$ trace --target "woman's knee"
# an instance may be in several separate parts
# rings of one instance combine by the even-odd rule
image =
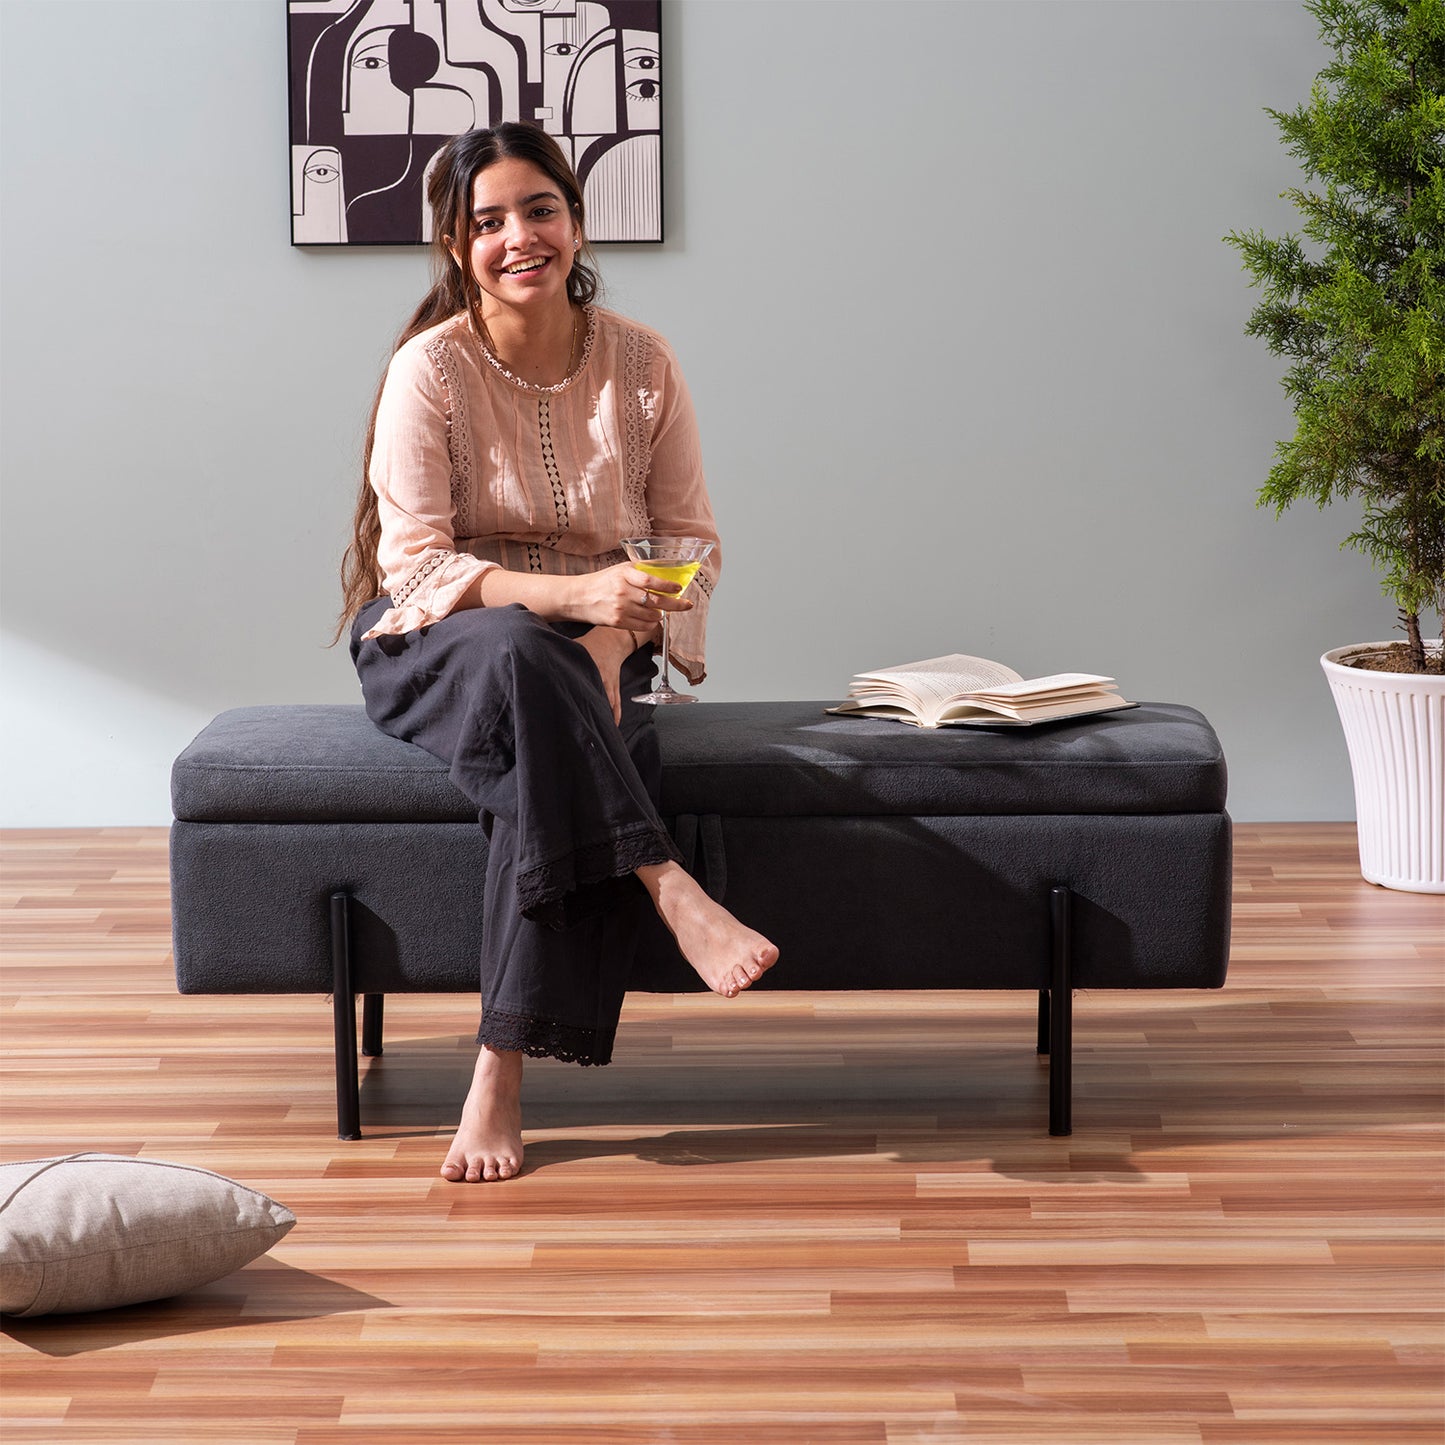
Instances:
[[[433,653],[439,662],[444,654],[446,669],[457,669],[485,686],[503,674],[517,681],[525,677],[548,688],[571,689],[577,676],[596,671],[583,649],[542,618],[517,604],[504,607],[476,609],[454,616],[459,624]],[[436,625],[438,629],[452,622],[452,617]]]
[[[455,612],[423,629],[420,636],[420,650],[437,658],[444,656],[476,665],[507,655],[517,650],[531,650],[537,633],[548,631],[546,624],[537,616],[518,604],[495,608],[471,608]]]

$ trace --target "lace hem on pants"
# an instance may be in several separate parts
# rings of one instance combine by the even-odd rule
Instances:
[[[638,867],[682,860],[669,834],[643,823],[623,836],[576,850],[552,862],[520,873],[517,878],[517,898],[524,917],[552,929],[565,928],[616,902],[618,889],[641,886],[631,876]]]
[[[601,1066],[610,1063],[616,1030],[604,1032],[490,1009],[485,1011],[475,1042],[498,1050],[519,1051],[533,1058],[547,1057],[584,1066]]]

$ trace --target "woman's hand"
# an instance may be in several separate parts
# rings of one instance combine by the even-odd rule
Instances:
[[[678,585],[650,575],[627,562],[596,572],[567,578],[572,597],[564,616],[572,620],[588,622],[604,628],[618,628],[650,635],[656,630],[662,611],[684,611],[692,609],[693,601],[677,596]]]
[[[620,670],[624,662],[634,649],[634,638],[628,631],[602,627],[595,627],[575,640],[591,655],[600,677],[615,720],[620,726],[621,714]]]

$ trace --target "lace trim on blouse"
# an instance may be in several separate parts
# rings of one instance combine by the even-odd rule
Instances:
[[[570,521],[567,497],[553,448],[549,397],[541,397],[538,404],[540,441],[543,464],[551,486],[557,523],[557,527],[544,541],[544,545],[553,548],[569,528]]]
[[[445,339],[438,337],[427,344],[425,351],[436,369],[444,394],[448,453],[451,463],[450,492],[455,515],[458,519],[470,515],[474,493],[472,454],[466,408],[463,402],[463,389],[453,349]]]
[[[537,395],[557,394],[568,389],[586,368],[592,349],[596,328],[593,307],[583,306],[586,327],[580,356],[576,365],[562,381],[548,385],[534,384],[516,376],[492,353],[475,324],[473,328],[481,354],[484,358],[497,372],[520,390]]]
[[[646,503],[646,483],[650,467],[650,445],[654,414],[653,398],[649,384],[654,348],[653,340],[647,334],[629,327],[625,330],[623,379],[626,467],[623,501],[631,535],[646,535],[651,529],[651,520]]]
[[[425,579],[454,558],[457,554],[451,551],[433,550],[401,586],[391,592],[390,596],[394,606],[399,606],[411,596]]]

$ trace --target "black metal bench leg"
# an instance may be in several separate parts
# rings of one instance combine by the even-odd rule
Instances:
[[[341,1140],[361,1139],[358,1064],[348,895],[339,891],[330,896],[330,923],[333,978],[334,1030],[338,1135]]]
[[[1051,893],[1052,958],[1049,994],[1046,1005],[1041,996],[1040,1025],[1042,1031],[1047,1007],[1048,1051],[1050,1059],[1049,1094],[1049,1131],[1051,1136],[1069,1136],[1072,1132],[1071,1109],[1072,1041],[1071,892],[1067,887],[1055,887]]]
[[[363,997],[362,1054],[367,1057],[376,1057],[383,1055],[383,1020],[384,994],[365,994]]]
[[[1038,1020],[1036,1052],[1040,1055],[1049,1055],[1050,1010],[1048,989],[1040,989],[1038,996]]]

